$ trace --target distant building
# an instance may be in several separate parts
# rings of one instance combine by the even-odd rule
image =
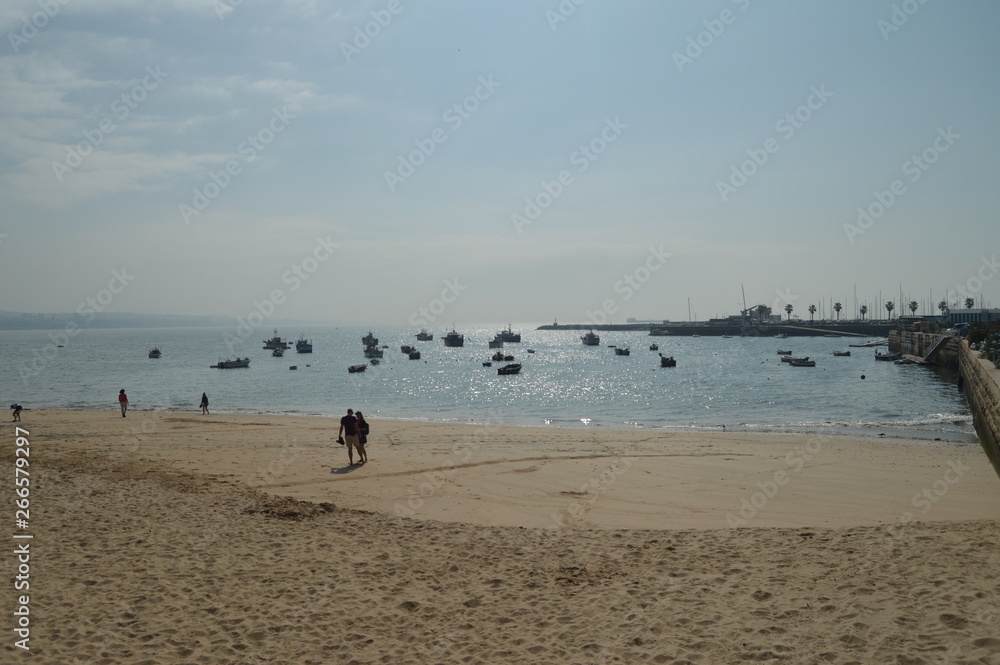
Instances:
[[[944,321],[951,326],[957,323],[968,323],[972,324],[989,322],[994,321],[1000,321],[1000,309],[958,309],[950,310]]]

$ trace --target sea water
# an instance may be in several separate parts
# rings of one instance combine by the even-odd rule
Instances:
[[[351,408],[363,410],[369,417],[447,422],[580,427],[838,432],[975,442],[968,402],[956,388],[957,374],[948,369],[875,361],[875,348],[850,348],[849,342],[865,341],[847,337],[652,337],[642,331],[600,331],[600,346],[583,346],[580,331],[536,330],[534,325],[514,326],[524,341],[505,344],[503,351],[524,365],[519,375],[498,376],[499,362],[484,366],[494,352],[487,343],[505,325],[459,325],[466,342],[462,349],[443,346],[444,328],[433,329],[434,341],[420,342],[410,327],[377,326],[370,329],[385,349],[381,362],[362,373],[348,373],[348,366],[367,363],[361,340],[369,327],[320,326],[281,330],[279,334],[292,343],[302,334],[313,342],[313,354],[297,354],[293,346],[280,359],[261,347],[274,331],[262,327],[243,337],[236,327],[82,330],[72,338],[48,331],[0,331],[0,385],[5,403],[20,403],[26,408],[117,409],[117,392],[124,387],[134,409],[197,411],[203,391],[215,412],[339,415]],[[795,367],[779,361],[778,348],[816,360],[816,367]],[[250,356],[248,369],[211,369],[220,359]],[[677,358],[677,368],[660,368],[659,354],[648,347],[659,343],[659,352]],[[404,343],[415,347],[423,357],[412,361],[399,350]],[[630,347],[630,356],[616,355],[612,346]],[[161,359],[147,358],[153,346],[162,350]],[[832,350],[851,350],[851,357],[834,357]]]

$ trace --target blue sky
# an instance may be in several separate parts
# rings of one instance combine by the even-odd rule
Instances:
[[[422,318],[432,329],[485,321],[572,322],[688,318],[688,300],[697,319],[739,313],[743,283],[748,301],[805,310],[840,300],[852,317],[856,287],[859,303],[887,299],[933,303],[946,298],[1000,306],[995,188],[999,116],[1000,6],[993,2],[774,1],[421,3],[408,0],[340,3],[246,0],[6,2],[0,12],[0,234],[0,272],[6,287],[0,310],[71,311],[109,285],[115,269],[130,277],[104,306],[112,311],[243,316],[270,298],[279,318],[406,324]]]

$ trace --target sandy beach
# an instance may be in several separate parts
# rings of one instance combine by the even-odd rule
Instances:
[[[31,454],[30,656],[15,645],[15,632],[5,629],[4,663],[19,657],[42,663],[687,663],[1000,663],[1000,482],[978,445],[779,434],[697,433],[453,425],[373,420],[368,465],[349,467],[332,418],[132,412],[125,419],[110,411],[25,411]],[[10,621],[20,595],[9,584],[1,607]],[[1,458],[14,466],[13,424]],[[13,480],[5,491],[13,507]]]

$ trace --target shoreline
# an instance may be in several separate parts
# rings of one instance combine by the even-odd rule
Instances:
[[[594,424],[591,418],[560,419],[540,418],[542,422],[520,421],[504,421],[501,426],[521,428],[566,429],[589,431],[619,431],[693,433],[710,433],[787,434],[807,436],[842,436],[859,439],[892,440],[912,440],[979,445],[979,440],[969,415],[969,431],[948,431],[917,427],[906,423],[863,423],[825,422],[821,425],[813,424],[771,424],[749,423],[733,425],[645,425],[636,421],[610,424],[599,422]],[[341,414],[313,412],[224,409],[213,409],[212,414],[231,416],[271,416],[279,418],[310,418],[339,419]],[[496,426],[489,420],[410,418],[398,416],[383,416],[376,410],[371,419],[388,421],[446,425]],[[191,407],[134,408],[130,406],[129,412],[144,413],[165,413],[181,415],[201,415],[198,406],[192,403]],[[112,411],[111,407],[47,407],[24,408],[24,412],[98,412]]]
[[[348,467],[346,450],[334,442],[339,424],[334,417],[134,411],[130,420],[109,411],[33,411],[22,424],[39,432],[32,435],[74,442],[70,448],[113,457],[126,455],[168,465],[177,470],[227,479],[278,496],[418,519],[543,529],[571,517],[573,528],[630,529],[722,528],[736,526],[818,527],[882,526],[918,520],[1000,519],[1000,484],[980,445],[878,437],[860,438],[834,434],[663,431],[534,427],[487,424],[457,424],[373,419],[368,466]]]

